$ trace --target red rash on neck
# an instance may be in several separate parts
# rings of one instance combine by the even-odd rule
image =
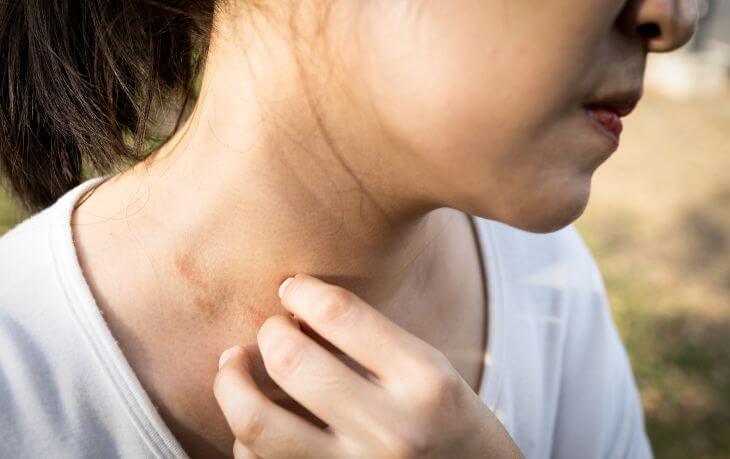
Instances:
[[[175,257],[175,265],[176,271],[190,288],[196,293],[193,302],[198,309],[204,312],[208,313],[215,309],[215,303],[208,298],[210,295],[209,286],[207,282],[204,278],[200,270],[193,262],[191,255],[187,254],[181,254]]]

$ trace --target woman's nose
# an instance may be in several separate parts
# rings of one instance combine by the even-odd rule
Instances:
[[[692,37],[697,27],[698,11],[696,0],[629,0],[619,20],[621,27],[625,29],[627,33],[633,34],[639,37],[644,41],[648,52],[666,52],[674,50],[686,44]]]

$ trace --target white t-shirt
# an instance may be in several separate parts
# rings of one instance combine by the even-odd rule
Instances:
[[[488,356],[479,396],[499,418],[527,458],[646,458],[652,456],[644,425],[642,410],[627,355],[613,323],[600,273],[581,237],[572,225],[547,235],[526,232],[495,221],[475,217],[489,284]],[[73,189],[48,208],[31,217],[0,238],[0,457],[107,458],[184,458],[188,457],[156,410],[106,324],[82,274],[71,235],[70,220],[72,207],[83,192],[99,179],[92,179]]]

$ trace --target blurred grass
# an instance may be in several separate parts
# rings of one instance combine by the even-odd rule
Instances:
[[[648,93],[637,111],[628,118],[621,149],[595,173],[589,207],[576,224],[594,254],[602,270],[615,319],[629,352],[644,406],[648,430],[656,458],[730,458],[730,270],[730,97],[705,101],[674,102]],[[0,188],[0,234],[11,228],[21,215]]]
[[[648,279],[643,270],[652,268],[641,262],[628,264],[625,259],[627,247],[616,248],[615,243],[599,231],[589,230],[590,224],[580,222],[578,226],[601,266],[615,320],[629,353],[645,410],[647,429],[657,458],[730,458],[730,355],[728,337],[729,321],[725,318],[704,317],[700,311],[704,305],[702,301],[691,303],[672,286]]]

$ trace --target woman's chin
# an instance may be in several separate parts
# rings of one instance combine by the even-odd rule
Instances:
[[[583,214],[588,204],[590,187],[586,187],[574,193],[567,192],[559,193],[552,199],[541,198],[529,205],[522,206],[521,210],[502,220],[505,223],[523,230],[535,233],[548,233],[557,231],[571,224]]]
[[[458,208],[467,213],[500,222],[522,230],[537,233],[548,233],[557,231],[569,225],[575,221],[584,213],[589,201],[592,177],[592,172],[587,174],[580,174],[567,178],[563,175],[560,179],[550,182],[543,182],[538,186],[520,185],[511,190],[504,190],[497,200],[492,199],[490,193],[482,192],[477,196],[471,196],[473,205],[463,206],[448,206]],[[536,183],[532,180],[525,183]]]

